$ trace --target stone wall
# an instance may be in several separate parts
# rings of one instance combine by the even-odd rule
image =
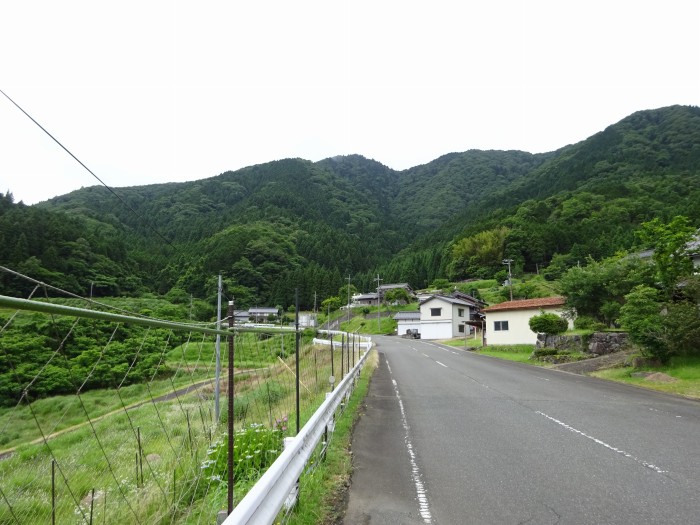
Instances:
[[[569,350],[585,352],[596,356],[608,354],[620,351],[629,347],[629,343],[628,334],[624,332],[596,332],[589,336],[573,335],[552,335],[538,334],[537,339],[536,348],[554,348],[558,350]]]

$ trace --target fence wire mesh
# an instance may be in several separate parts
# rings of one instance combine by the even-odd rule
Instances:
[[[313,330],[303,331],[297,351],[295,331],[283,332],[277,327],[250,332],[238,329],[233,337],[234,385],[224,379],[229,365],[227,338],[221,340],[221,417],[215,415],[216,335],[189,325],[186,329],[145,326],[140,315],[114,321],[0,307],[0,524],[67,523],[215,523],[217,513],[227,505],[226,421],[229,416],[225,400],[230,390],[234,397],[234,499],[238,502],[281,451],[283,438],[296,434],[297,369],[299,378],[299,419],[302,426],[324,399],[326,394],[359,359],[359,340],[352,334],[334,335],[332,345],[319,343]],[[43,301],[96,310],[109,310],[108,305],[72,298]]]

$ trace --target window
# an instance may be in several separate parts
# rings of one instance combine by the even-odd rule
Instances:
[[[508,331],[508,321],[495,321],[494,324],[494,331]]]
[[[464,317],[464,310],[463,308],[459,308],[458,311],[458,316],[460,317]]]
[[[458,326],[458,332],[460,333],[464,333],[464,326],[465,325],[461,324],[459,325]]]
[[[442,308],[432,308],[430,309],[431,313],[431,316],[441,316],[441,312]]]

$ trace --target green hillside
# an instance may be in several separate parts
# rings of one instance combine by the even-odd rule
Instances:
[[[312,307],[314,291],[319,299],[335,294],[350,271],[356,287],[369,290],[378,271],[385,282],[405,281],[422,288],[436,278],[492,277],[505,257],[513,259],[518,270],[565,267],[591,256],[599,258],[636,245],[635,231],[643,221],[685,214],[696,227],[700,222],[700,108],[677,106],[635,113],[586,140],[550,153],[536,155],[517,151],[471,151],[447,154],[425,165],[398,172],[360,155],[334,157],[315,163],[301,159],[284,159],[196,181],[114,189],[120,199],[103,187],[84,188],[31,207],[13,203],[10,195],[4,195],[0,212],[1,256],[5,266],[84,294],[92,287],[95,295],[156,293],[206,298],[215,292],[215,274],[222,272],[230,289],[244,306],[255,304],[291,305],[296,286],[303,306]],[[27,294],[15,280],[3,275],[0,285],[4,294]]]

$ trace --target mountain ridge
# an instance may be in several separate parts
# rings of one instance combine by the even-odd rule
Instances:
[[[525,268],[545,264],[559,253],[599,257],[634,245],[633,228],[652,217],[683,213],[696,223],[700,218],[700,108],[691,105],[639,111],[578,143],[551,152],[534,154],[515,150],[471,150],[448,153],[428,163],[399,171],[357,154],[333,157],[314,162],[297,158],[272,161],[194,181],[115,188],[128,208],[101,186],[83,188],[33,206],[38,210],[66,213],[117,230],[143,285],[164,293],[173,288],[204,295],[209,284],[194,275],[197,270],[222,271],[233,281],[259,283],[248,287],[248,297],[261,294],[259,300],[289,305],[294,284],[275,285],[272,278],[302,281],[307,302],[312,287],[328,293],[342,284],[342,274],[353,273],[361,287],[368,288],[377,271],[384,272],[387,280],[408,281],[418,286],[437,277],[461,278],[493,270],[456,261],[451,248],[462,238],[497,227],[508,228],[503,251]],[[209,239],[233,227],[250,242],[226,258],[208,258]],[[294,242],[277,253],[273,244],[256,242],[255,236],[272,235],[280,231]],[[256,246],[272,259],[277,276],[257,276],[255,265],[264,266],[265,260],[255,254]],[[41,263],[46,258],[39,247],[33,255]],[[172,245],[159,241],[153,230],[162,233]]]

